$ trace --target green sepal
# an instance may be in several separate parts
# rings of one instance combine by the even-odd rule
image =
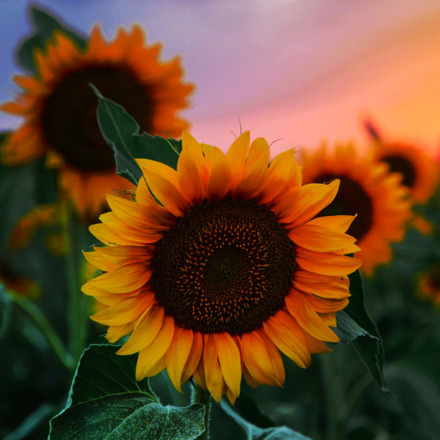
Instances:
[[[59,440],[67,438],[74,440],[89,438],[97,440],[115,440],[124,438],[138,440],[149,438],[157,438],[173,440],[195,440],[204,430],[204,406],[198,404],[185,407],[163,406],[149,388],[148,380],[135,381],[136,356],[116,356],[117,346],[105,344],[102,345],[91,345],[83,354],[78,365],[65,409],[51,420],[50,427],[49,440]]]
[[[336,331],[342,342],[352,343],[357,353],[364,364],[373,377],[376,383],[380,386],[383,391],[388,391],[388,387],[383,374],[384,354],[382,339],[375,324],[371,319],[366,310],[364,302],[364,293],[362,279],[358,270],[349,276],[350,282],[350,291],[351,295],[349,305],[342,311],[336,313],[337,325]]]
[[[139,134],[139,125],[125,110],[122,106],[102,96],[95,86],[91,85],[99,101],[97,113],[99,127],[106,142],[115,152],[116,172],[133,183],[137,184],[143,173],[134,159],[149,159],[163,163],[175,169],[177,168],[177,161],[181,151],[181,142],[171,138],[167,139],[157,136],[153,136],[147,133]]]
[[[50,12],[36,5],[32,5],[29,9],[29,13],[33,27],[33,31],[31,35],[23,40],[16,51],[16,60],[21,66],[30,72],[35,74],[37,71],[35,64],[34,54],[36,49],[44,50],[49,39],[53,36],[54,32],[59,31],[71,38],[74,43],[82,49],[86,47],[87,41],[87,37],[81,34],[64,23]]]

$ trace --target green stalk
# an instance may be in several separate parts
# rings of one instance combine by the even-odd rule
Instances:
[[[78,361],[85,347],[87,334],[88,312],[88,302],[86,297],[81,291],[81,268],[84,258],[82,254],[83,233],[80,221],[73,211],[71,205],[66,205],[67,227],[66,229],[68,250],[67,251],[67,262],[69,289],[69,296],[68,319],[70,343],[70,351],[75,362]]]
[[[330,354],[324,354],[320,356],[322,377],[324,392],[325,409],[326,429],[325,440],[343,440],[343,434],[340,428],[340,420],[341,408],[343,400],[342,385],[341,379],[338,368],[338,364],[337,353],[334,352]]]
[[[17,295],[10,294],[10,297],[14,302],[17,305],[28,314],[41,331],[52,349],[64,366],[68,369],[73,369],[75,366],[72,356],[68,353],[59,337],[47,319],[38,307],[31,301],[25,297]]]
[[[209,440],[210,437],[209,432],[211,416],[211,396],[209,392],[202,389],[195,383],[192,396],[192,403],[195,404],[197,403],[205,405],[205,409],[204,422],[205,430],[196,440]]]

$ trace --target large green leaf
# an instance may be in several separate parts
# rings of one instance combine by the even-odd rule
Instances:
[[[336,331],[342,342],[349,342],[353,344],[360,358],[382,390],[387,391],[388,389],[383,373],[384,356],[382,340],[380,335],[376,326],[369,316],[365,308],[364,299],[364,293],[362,281],[359,271],[350,275],[350,290],[351,296],[349,304],[344,310],[336,314],[337,320],[337,327]]]
[[[51,420],[49,440],[65,439],[76,440],[82,439],[113,440],[125,438],[134,440],[151,439],[189,440],[197,438],[204,430],[204,405],[194,405],[182,408],[161,405],[149,388],[147,379],[140,382],[135,381],[135,372],[136,356],[119,356],[115,354],[118,348],[110,345],[92,345],[84,352],[77,369],[66,407],[63,411]]]
[[[163,163],[175,169],[177,166],[177,162],[181,149],[181,142],[173,139],[167,139],[157,136],[152,136],[147,133],[139,134],[139,125],[125,110],[122,106],[102,96],[100,92],[92,85],[92,87],[99,100],[97,114],[99,126],[102,134],[107,143],[115,151],[116,172],[127,179],[136,184],[142,175],[141,171],[134,159],[141,158],[149,159]]]
[[[50,12],[38,6],[32,5],[29,12],[33,26],[33,33],[22,41],[16,52],[16,59],[21,66],[31,72],[36,73],[34,57],[34,53],[36,49],[44,50],[47,42],[52,36],[55,31],[60,31],[69,37],[81,48],[86,47],[86,37],[80,34],[64,23]]]
[[[243,429],[245,431],[247,440],[311,440],[311,439],[285,426],[267,428],[265,429],[260,428],[248,422],[236,413],[232,407],[223,400],[221,402],[221,407],[223,411],[236,421]]]

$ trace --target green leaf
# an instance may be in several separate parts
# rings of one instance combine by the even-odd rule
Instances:
[[[245,431],[247,440],[311,440],[311,439],[285,426],[262,429],[248,422],[237,414],[232,407],[223,400],[220,403],[222,410],[237,422]]]
[[[64,23],[50,12],[34,5],[30,9],[30,14],[33,27],[33,31],[32,35],[22,41],[16,52],[16,58],[19,64],[32,73],[36,73],[34,54],[36,49],[44,50],[48,41],[56,31],[60,31],[72,39],[73,42],[81,48],[85,48],[86,44],[86,37],[80,34]]]
[[[147,133],[139,134],[139,125],[125,110],[122,106],[102,96],[100,92],[92,84],[91,86],[99,100],[97,114],[99,127],[104,138],[107,143],[115,152],[116,172],[125,178],[136,184],[142,175],[142,171],[137,164],[134,159],[142,158],[149,159],[163,163],[175,169],[177,166],[177,162],[181,149],[181,142],[173,139],[167,139],[157,136],[153,136]]]
[[[136,356],[119,356],[115,354],[119,347],[110,345],[92,345],[84,352],[77,369],[66,407],[63,411],[51,420],[49,440],[68,439],[75,440],[92,438],[96,440],[113,440],[125,438],[134,440],[147,439],[191,440],[197,438],[204,430],[204,413],[205,409],[203,405],[193,405],[185,407],[162,406],[149,388],[147,380],[136,382],[135,377]]]
[[[360,358],[373,377],[376,382],[384,392],[389,390],[383,374],[384,356],[382,340],[380,335],[376,326],[369,316],[365,308],[364,299],[364,294],[362,280],[358,270],[349,276],[350,280],[350,290],[351,296],[349,304],[344,310],[336,314],[337,322],[337,327],[336,331],[342,342],[349,342],[353,344]]]

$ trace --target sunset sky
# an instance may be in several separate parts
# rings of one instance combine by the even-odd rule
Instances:
[[[113,37],[117,25],[129,26],[133,22],[141,23],[146,30],[149,42],[160,41],[164,43],[164,59],[181,54],[187,80],[196,84],[190,107],[182,115],[192,122],[192,133],[200,140],[226,148],[240,130],[251,130],[252,137],[264,136],[270,141],[281,139],[273,145],[273,153],[294,146],[314,146],[322,139],[336,140],[355,139],[362,143],[366,140],[361,121],[367,117],[375,121],[385,138],[419,143],[432,151],[440,145],[440,2],[436,0],[355,0],[221,0],[45,0],[38,3],[52,10],[67,23],[87,34],[94,22],[101,22],[107,38]],[[30,2],[22,0],[0,2],[0,36],[2,55],[0,66],[0,102],[11,100],[15,90],[10,76],[20,71],[14,62],[14,50],[18,42],[31,29],[26,11]],[[1,114],[0,127],[4,129],[18,126],[20,119]]]

